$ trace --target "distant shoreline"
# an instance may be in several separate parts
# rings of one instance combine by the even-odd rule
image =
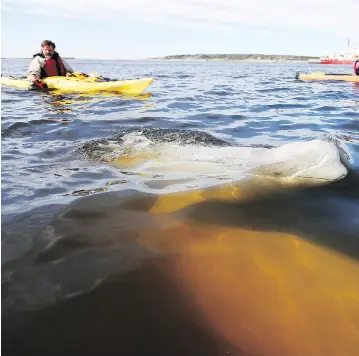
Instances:
[[[178,55],[173,55],[161,57],[148,58],[147,60],[152,61],[213,61],[219,61],[254,62],[308,62],[308,60],[315,60],[320,58],[313,56],[308,56],[286,55],[274,55],[252,54],[201,54],[191,55],[182,54]]]
[[[143,60],[145,61],[162,62],[160,61],[173,62],[184,62],[188,61],[201,62],[237,62],[258,63],[285,63],[283,62],[290,63],[306,63],[309,61],[307,60],[298,60],[300,59],[295,60],[285,59],[202,59],[188,58],[178,59],[158,58],[150,58]]]

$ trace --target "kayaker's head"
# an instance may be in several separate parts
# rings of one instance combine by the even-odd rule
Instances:
[[[42,42],[41,46],[41,50],[45,57],[46,58],[50,58],[54,55],[56,46],[55,43],[49,40],[46,40]]]

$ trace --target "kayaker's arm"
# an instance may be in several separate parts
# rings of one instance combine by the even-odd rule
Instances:
[[[41,68],[42,68],[44,64],[44,60],[41,57],[37,56],[31,61],[31,62],[28,69],[27,77],[30,82],[33,82],[40,79],[41,77]]]

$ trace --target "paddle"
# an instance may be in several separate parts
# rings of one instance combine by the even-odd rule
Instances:
[[[318,72],[314,72],[310,75],[327,76],[347,76],[352,74],[345,73],[347,74],[334,73],[330,73]]]
[[[318,72],[314,72],[308,75],[313,76],[349,76],[352,74],[345,73],[347,74],[332,73]],[[300,73],[298,72],[296,72],[296,74],[295,78],[298,79],[299,79]]]
[[[103,77],[101,76],[97,73],[90,73],[90,75],[87,74],[82,72],[72,72],[70,78],[73,77],[78,78],[76,79],[83,80],[92,82],[101,81],[111,81],[111,79],[109,78]],[[41,91],[45,92],[53,90],[57,90],[54,88],[48,88],[47,84],[39,80],[30,85],[28,89],[30,91]]]
[[[32,83],[29,87],[28,90],[31,91],[40,91],[45,92],[53,90],[57,90],[53,88],[48,88],[47,84],[45,83],[41,80],[37,80],[37,81]],[[86,74],[84,73],[77,72],[73,72],[71,76],[82,80],[88,79],[90,78],[90,81],[94,81],[95,78],[91,78]]]
[[[72,75],[77,78],[83,80],[85,80],[92,81],[92,82],[100,80],[105,81],[109,81],[112,79],[100,76],[97,72],[95,73],[90,73],[90,75],[80,72],[73,72]]]
[[[72,76],[77,78],[80,79],[88,79],[89,77],[90,76],[86,74],[81,72],[74,72],[73,71]]]

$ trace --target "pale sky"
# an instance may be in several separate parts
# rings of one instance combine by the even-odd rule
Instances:
[[[57,1],[41,0],[2,0],[2,30],[1,57],[30,57],[37,52],[43,39],[49,39],[55,42],[60,55],[83,58],[136,59],[174,54],[219,53],[251,53],[309,55],[318,56],[342,52],[346,50],[347,38],[351,37],[351,45],[359,44],[358,20],[359,16],[359,0],[328,1],[324,0],[171,0],[164,1],[156,0],[61,0]]]

